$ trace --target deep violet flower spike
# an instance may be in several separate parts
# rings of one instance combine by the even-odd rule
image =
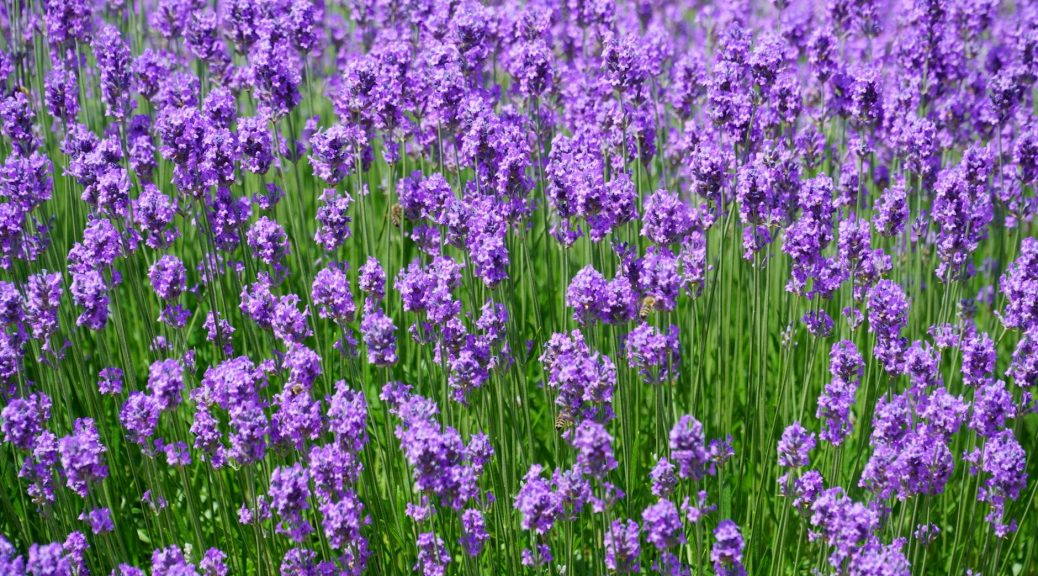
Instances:
[[[127,118],[134,106],[130,91],[132,55],[129,47],[116,27],[103,24],[93,41],[94,52],[100,74],[101,97],[108,115],[118,119]]]

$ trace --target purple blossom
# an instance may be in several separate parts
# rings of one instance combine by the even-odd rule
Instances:
[[[295,542],[300,543],[313,529],[304,514],[309,508],[308,497],[310,492],[308,487],[309,477],[306,468],[297,462],[294,466],[285,466],[276,468],[271,475],[270,482],[269,495],[272,509],[280,519],[277,525],[277,532],[286,536]]]
[[[648,541],[654,545],[658,550],[663,551],[684,543],[685,539],[684,531],[678,510],[672,501],[664,499],[646,508],[642,513],[643,527]]]
[[[80,418],[75,421],[73,430],[71,434],[60,439],[57,446],[62,468],[65,474],[67,486],[81,497],[86,498],[89,484],[99,482],[108,476],[108,469],[105,463],[104,455],[107,450],[102,443],[93,420],[89,418]]]
[[[535,464],[529,470],[522,480],[520,489],[515,498],[514,507],[522,514],[521,524],[522,530],[530,530],[541,536],[548,533],[562,513],[562,502],[558,494],[552,491],[549,481],[541,476],[543,470],[542,466]]]
[[[602,478],[610,471],[616,468],[618,464],[613,455],[612,438],[603,425],[591,420],[584,420],[573,431],[570,440],[577,452],[577,464],[586,474],[596,478]]]
[[[462,534],[459,541],[466,553],[471,557],[477,557],[482,551],[486,542],[490,538],[486,530],[484,517],[481,511],[477,509],[469,509],[464,511],[461,517],[462,529]]]
[[[90,525],[91,531],[94,535],[98,535],[110,532],[114,530],[114,523],[111,517],[111,511],[107,508],[97,508],[81,514],[78,519],[86,522]]]
[[[377,302],[383,298],[386,278],[385,273],[377,259],[369,256],[364,265],[360,267],[359,272],[358,285],[361,291]]]
[[[671,244],[680,240],[692,229],[693,223],[689,207],[674,194],[664,190],[657,190],[645,201],[645,213],[641,234],[657,244],[662,245]]]
[[[676,422],[669,435],[669,444],[672,459],[678,464],[679,476],[683,479],[699,480],[708,475],[714,475],[714,464],[709,461],[702,424],[690,415],[684,415]]]
[[[314,238],[315,242],[329,252],[333,251],[344,243],[352,234],[350,227],[351,217],[347,214],[352,203],[352,199],[348,193],[338,193],[333,187],[325,190],[319,198],[320,204],[317,210],[317,219],[319,226]]]
[[[660,498],[668,498],[677,485],[677,479],[674,466],[670,461],[665,458],[660,458],[650,473],[650,479],[652,484],[651,493]]]
[[[714,532],[715,542],[710,553],[710,557],[716,572],[719,576],[740,576],[745,575],[746,571],[742,563],[742,555],[745,545],[740,529],[733,521],[727,519],[720,522]]]
[[[120,423],[125,430],[129,439],[144,448],[148,448],[155,434],[162,409],[161,404],[151,396],[141,392],[137,391],[130,393],[119,414]]]
[[[1025,469],[1026,454],[1011,430],[1005,430],[989,438],[982,449],[980,469],[987,475],[982,486],[978,491],[978,500],[988,503],[991,508],[986,518],[993,527],[996,535],[1001,538],[1015,530],[1016,524],[1014,519],[1007,523],[1004,517],[1007,504],[1017,499],[1026,486],[1028,474]]]
[[[794,422],[784,430],[778,444],[778,460],[779,466],[787,468],[795,468],[809,465],[809,455],[815,446],[816,442],[814,433],[809,432],[798,422]]]
[[[975,390],[972,415],[968,426],[984,437],[990,438],[1005,427],[1009,421],[1016,416],[1016,406],[1011,393],[1007,390],[1004,382],[1000,380],[990,380]]]
[[[1000,282],[1000,290],[1006,299],[1006,307],[1002,315],[1003,323],[1008,327],[1031,332],[1033,328],[1038,327],[1038,257],[1038,239],[1025,238],[1021,241],[1019,256],[1008,267]]]
[[[995,343],[986,333],[981,332],[971,335],[961,343],[962,361],[961,369],[964,385],[975,387],[984,384],[994,372],[996,360]]]
[[[0,412],[0,429],[3,433],[4,441],[12,443],[16,447],[22,450],[32,450],[37,436],[44,430],[51,413],[51,400],[47,395],[41,392],[35,392],[24,398],[15,398],[9,401]]]
[[[269,265],[279,265],[284,257],[289,253],[289,247],[287,234],[281,225],[265,216],[261,216],[249,229],[246,236],[248,245],[259,260]]]
[[[651,325],[643,322],[628,334],[625,345],[629,365],[633,369],[638,370],[644,381],[653,384],[662,384],[668,382],[679,373],[681,359],[677,326],[672,326],[668,332],[663,332]]]
[[[817,532],[812,535],[812,539],[822,539],[830,548],[829,562],[835,568],[839,568],[857,551],[858,547],[866,543],[875,530],[879,528],[879,519],[875,511],[853,500],[845,494],[842,488],[837,487],[822,491],[811,505],[810,523]]]
[[[573,314],[574,320],[581,324],[585,324],[589,320],[598,316],[598,312],[606,289],[606,279],[589,264],[581,270],[571,281],[566,293],[566,305],[574,310]]]
[[[329,265],[318,272],[315,276],[312,287],[311,296],[320,318],[332,320],[340,324],[352,322],[356,309],[350,289],[350,284],[345,272],[345,266]]]
[[[619,574],[640,572],[639,556],[641,551],[640,544],[640,530],[637,522],[629,518],[626,522],[622,520],[614,520],[605,534],[604,538],[605,558],[605,565],[611,572]]]
[[[365,305],[360,327],[363,341],[368,350],[367,355],[369,363],[378,366],[388,366],[396,363],[398,359],[396,349],[396,326],[388,316],[377,306],[370,307]]]
[[[186,288],[186,269],[182,261],[175,256],[167,254],[163,256],[150,267],[148,277],[157,295],[164,300],[176,300]]]
[[[117,119],[123,119],[127,117],[134,106],[130,91],[132,55],[129,47],[119,33],[118,29],[110,25],[103,25],[95,36],[93,42],[94,52],[100,74],[101,98],[105,106],[107,114]]]
[[[418,552],[418,559],[413,569],[416,573],[420,571],[423,576],[444,576],[452,557],[446,548],[442,539],[432,532],[424,532],[418,536],[417,542]]]
[[[333,186],[351,174],[359,162],[361,153],[367,147],[367,137],[360,128],[350,125],[338,124],[330,128],[313,134],[310,139],[311,150],[310,161],[316,176]]]

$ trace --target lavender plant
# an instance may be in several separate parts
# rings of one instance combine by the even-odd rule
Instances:
[[[5,3],[0,20],[0,400],[0,574],[41,576],[462,574],[871,575],[1038,574],[1038,397],[1038,91],[1038,8],[1031,2],[948,0],[705,2],[201,0],[46,0]]]

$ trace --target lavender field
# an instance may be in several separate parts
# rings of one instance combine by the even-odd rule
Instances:
[[[784,0],[718,3],[689,0],[4,0],[0,22],[0,576],[503,575],[1029,576],[1038,574],[1038,88],[1038,3],[1006,0]]]

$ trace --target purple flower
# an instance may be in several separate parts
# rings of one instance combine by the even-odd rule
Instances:
[[[380,307],[365,305],[360,327],[363,342],[367,348],[368,362],[376,366],[389,366],[397,362],[396,341],[396,327],[392,320],[384,313]]]
[[[817,337],[826,338],[830,335],[834,325],[832,318],[822,309],[817,311],[811,311],[805,314],[801,319],[809,333]]]
[[[204,576],[226,576],[230,570],[226,564],[226,554],[216,547],[207,549],[203,554],[198,566]]]
[[[350,238],[352,233],[350,227],[351,219],[348,212],[353,200],[349,194],[344,192],[340,194],[334,188],[324,189],[319,199],[320,204],[317,210],[318,231],[315,235],[314,241],[329,252],[333,251]]]
[[[546,386],[557,393],[555,402],[563,416],[572,420],[594,419],[600,422],[610,421],[613,416],[611,404],[617,376],[615,367],[609,357],[591,352],[580,332],[575,331],[570,334],[557,333],[545,344],[544,351],[540,358],[548,376]]]
[[[523,530],[531,530],[540,536],[549,532],[563,511],[562,502],[558,495],[552,491],[549,481],[541,476],[543,466],[535,464],[529,470],[522,480],[520,489],[515,498],[514,506],[521,514],[521,526]]]
[[[985,519],[994,527],[996,536],[1003,537],[1015,530],[1016,524],[1015,520],[1006,523],[1004,516],[1007,504],[1017,499],[1027,483],[1026,454],[1011,430],[1004,430],[988,439],[983,448],[981,459],[981,469],[987,476],[982,486],[978,491],[978,500],[987,503],[992,507]]]
[[[418,550],[418,558],[413,570],[421,573],[425,576],[444,576],[448,565],[451,560],[451,556],[442,539],[432,532],[424,532],[418,536],[417,542]]]
[[[681,360],[677,327],[673,326],[665,333],[660,331],[650,324],[643,322],[628,334],[625,345],[629,365],[633,369],[637,369],[646,383],[657,384],[662,384],[669,381],[678,374]]]
[[[128,438],[147,450],[155,434],[162,409],[160,403],[150,396],[138,391],[130,393],[119,414],[120,423],[127,433]]]
[[[179,236],[179,232],[173,225],[176,213],[176,209],[172,201],[153,184],[144,184],[143,190],[135,202],[133,210],[134,219],[140,230],[145,236],[145,244],[152,248],[159,249],[167,247]]]
[[[657,244],[662,245],[667,245],[681,240],[692,228],[693,223],[689,207],[674,194],[665,190],[656,190],[645,202],[645,212],[641,234]]]
[[[642,513],[643,527],[648,541],[661,551],[671,548],[684,543],[685,539],[684,531],[678,510],[674,503],[668,500],[664,499],[646,508]]]
[[[9,401],[0,413],[0,429],[3,433],[4,441],[10,442],[16,447],[23,450],[32,450],[37,436],[45,429],[46,422],[50,419],[51,401],[47,395],[41,392],[35,392],[24,398],[15,398]]]
[[[110,532],[114,530],[114,524],[111,517],[111,511],[107,508],[97,508],[80,514],[79,519],[86,522],[90,525],[91,531],[94,535],[98,535]]]
[[[364,265],[360,267],[359,272],[358,285],[361,291],[377,302],[384,298],[385,274],[377,259],[369,256]]]
[[[553,67],[553,56],[551,50],[542,39],[534,40],[521,40],[513,44],[507,56],[507,67],[515,82],[516,89],[521,95],[532,98],[536,98],[553,86],[555,71]]]
[[[879,281],[868,293],[868,309],[870,325],[870,330],[881,336],[895,335],[906,325],[909,303],[902,288],[892,281],[884,279]]]
[[[1038,271],[1038,239],[1024,238],[1021,243],[1019,256],[1008,267],[1000,282],[1000,290],[1006,298],[1006,307],[1002,315],[1003,322],[1007,327],[1023,330],[1029,332],[1038,327]]]
[[[270,277],[265,273],[260,273],[257,279],[253,284],[244,286],[241,293],[239,309],[246,317],[250,318],[263,328],[270,328],[274,317],[275,309],[278,304],[278,300],[270,291],[272,284]]]
[[[329,265],[318,272],[314,279],[311,292],[311,296],[320,318],[332,320],[340,324],[352,322],[356,309],[350,289],[349,280],[345,273],[345,266]]]
[[[823,539],[831,550],[829,561],[834,569],[839,569],[846,559],[850,558],[861,545],[865,544],[879,526],[879,519],[876,512],[862,504],[854,501],[844,493],[843,488],[835,487],[821,492],[811,506],[810,524],[817,530],[812,539]]]
[[[640,554],[640,530],[637,522],[629,518],[626,522],[615,519],[604,536],[605,564],[610,571],[617,574],[634,573],[640,572],[639,558]]]
[[[838,446],[844,441],[851,431],[850,413],[862,374],[864,363],[853,342],[845,340],[834,344],[830,354],[830,372],[834,378],[824,386],[823,393],[819,396],[816,416],[823,420],[821,438]]]
[[[352,125],[337,124],[326,130],[319,131],[311,136],[310,140],[311,150],[310,161],[316,176],[333,186],[349,175],[360,161],[361,152],[367,147],[367,137],[360,128]]]
[[[740,529],[732,520],[727,519],[720,522],[714,532],[715,542],[710,553],[710,557],[716,572],[719,576],[745,576],[746,571],[742,563],[742,555],[745,545]]]
[[[784,496],[793,498],[793,506],[803,512],[808,511],[824,488],[821,474],[815,470],[809,470],[799,477],[792,480],[788,474],[779,477],[780,493]]]
[[[0,195],[6,197],[13,206],[18,206],[25,210],[30,210],[51,199],[53,188],[53,166],[49,159],[37,150],[27,155],[16,153],[10,154],[0,169]]]
[[[276,468],[271,475],[270,482],[269,495],[272,509],[276,513],[280,520],[277,525],[277,532],[287,536],[294,542],[300,543],[313,529],[309,522],[305,517],[305,513],[309,508],[309,476],[306,469],[301,464],[297,463],[292,466],[284,466]]]
[[[905,182],[902,180],[887,187],[880,196],[875,207],[876,213],[874,223],[877,229],[881,234],[892,237],[901,234],[909,217],[910,213]]]
[[[975,390],[972,415],[968,426],[982,436],[988,438],[992,437],[1005,427],[1008,421],[1016,417],[1016,406],[1011,393],[1007,390],[1004,382],[1000,380],[990,380]]]
[[[473,226],[466,241],[466,248],[473,266],[473,274],[492,290],[508,277],[508,268],[510,260],[505,240],[506,228],[503,222],[499,221],[484,222],[482,226]],[[495,211],[487,214],[496,214]]]
[[[214,343],[219,346],[225,355],[230,355],[233,351],[232,339],[235,329],[227,320],[220,317],[219,312],[211,312],[207,314],[203,327],[206,331],[206,341]]]
[[[150,267],[148,277],[157,295],[164,300],[176,300],[186,288],[186,269],[182,261],[175,256],[167,254],[163,256]]]
[[[266,216],[261,216],[249,229],[247,233],[247,241],[255,256],[261,261],[269,265],[275,266],[280,265],[281,261],[289,253],[289,246],[287,234],[281,225]]]
[[[264,120],[256,117],[246,117],[238,119],[237,128],[237,137],[240,148],[242,169],[255,174],[266,174],[274,160],[272,150],[272,141],[271,132]]]
[[[486,530],[484,518],[482,512],[477,509],[468,509],[461,515],[462,533],[459,541],[466,553],[471,557],[477,557],[482,551],[486,542],[490,538]]]
[[[1034,338],[1026,334],[1018,343],[1013,353],[1011,362],[1006,374],[1013,379],[1017,386],[1024,388],[1030,388],[1038,384],[1038,350]]]
[[[959,166],[942,171],[937,180],[930,216],[937,225],[937,252],[940,262],[936,271],[942,281],[949,279],[950,275],[959,273],[970,256],[987,234],[987,227],[993,216],[991,197],[985,187],[990,168],[984,168],[981,181],[970,175],[968,168],[971,151],[975,156],[987,154],[971,148],[965,155]],[[990,160],[983,157],[983,163],[990,167]]]
[[[88,40],[93,28],[93,3],[76,0],[52,0],[43,5],[45,26],[49,44],[56,50],[69,47],[77,41],[84,43]]]
[[[301,342],[312,334],[308,321],[309,315],[309,310],[299,310],[298,306],[300,302],[299,296],[295,294],[289,294],[277,299],[273,309],[273,314],[271,320],[271,326],[276,337],[286,343],[297,343]]]
[[[849,565],[848,574],[854,576],[907,576],[911,574],[908,560],[902,551],[905,539],[899,538],[889,545],[880,545],[877,539],[872,539],[856,553],[852,557]]]
[[[101,330],[108,322],[108,287],[105,283],[104,277],[96,270],[91,270],[73,275],[72,285],[70,291],[74,302],[83,309],[76,321],[76,326],[85,326],[91,330]]]
[[[660,458],[650,473],[651,487],[652,494],[660,498],[668,498],[677,485],[677,479],[674,466],[670,461],[665,458]]]
[[[573,431],[570,441],[577,450],[577,465],[581,467],[584,472],[595,478],[602,478],[610,471],[618,466],[613,454],[612,438],[603,425],[591,420],[584,420]]]
[[[669,444],[672,459],[678,464],[679,476],[684,479],[700,480],[706,476],[714,474],[714,465],[709,459],[702,424],[690,415],[684,415],[676,422],[669,435]]]
[[[80,418],[75,421],[73,431],[70,435],[61,438],[58,444],[58,451],[62,468],[65,473],[67,486],[82,497],[86,498],[89,484],[103,480],[108,474],[108,469],[105,464],[104,455],[106,448],[102,443],[93,420],[89,418]]]
[[[322,528],[331,546],[344,551],[343,562],[356,573],[363,570],[368,552],[367,547],[367,542],[362,534],[362,528],[370,523],[370,517],[365,515],[364,506],[353,489],[348,489],[339,500],[322,503],[320,507],[322,516]]]
[[[909,376],[913,386],[920,388],[927,388],[942,383],[939,369],[940,361],[939,353],[928,343],[920,341],[914,341],[905,354],[905,366],[904,370]]]
[[[969,411],[969,403],[965,402],[961,396],[954,397],[942,386],[936,388],[923,401],[917,409],[919,415],[931,428],[935,432],[940,433],[947,442],[961,427],[964,422]]]
[[[78,97],[79,91],[77,75],[74,70],[62,64],[54,67],[47,74],[45,78],[45,87],[44,100],[47,110],[51,116],[58,118],[67,123],[75,120],[79,110],[79,104]]]
[[[995,343],[986,333],[980,332],[972,335],[964,340],[961,345],[962,359],[962,369],[963,383],[968,386],[975,387],[985,383],[994,372],[996,360]]]
[[[566,304],[574,310],[573,319],[582,325],[591,319],[597,317],[606,288],[606,279],[590,265],[580,270],[570,283],[566,293]]]
[[[280,568],[280,573],[284,576],[315,576],[327,567],[317,562],[317,554],[311,550],[297,547],[289,550],[284,555]]]
[[[169,410],[180,404],[183,387],[183,367],[177,359],[169,359],[154,362],[149,369],[148,386],[149,392],[163,411]]]
[[[34,152],[38,144],[38,140],[34,132],[34,126],[35,114],[25,93],[21,91],[15,91],[0,101],[0,132],[11,140],[15,150],[23,156],[27,156]]]
[[[98,389],[101,394],[112,395],[121,393],[123,388],[123,382],[124,374],[122,370],[116,367],[108,367],[101,370],[98,375]]]
[[[814,433],[808,431],[798,422],[794,422],[785,429],[778,443],[778,465],[785,468],[795,468],[809,465],[809,453],[814,449],[816,442]]]
[[[92,44],[100,75],[101,97],[108,115],[118,119],[125,119],[135,106],[130,92],[132,55],[129,48],[116,27],[109,25],[103,25],[95,36]]]
[[[636,287],[643,297],[651,298],[655,309],[667,311],[673,310],[676,306],[681,287],[682,279],[678,269],[678,260],[668,247],[658,246],[651,246],[638,264],[637,270]]]
[[[883,279],[876,283],[868,292],[868,316],[870,324],[870,331],[877,335],[877,342],[873,351],[876,358],[880,360],[888,372],[895,374],[904,368],[903,356],[905,343],[899,334],[907,322],[909,303],[903,290],[891,280]]]
[[[280,118],[289,113],[301,100],[299,86],[301,79],[299,68],[301,64],[299,59],[284,40],[272,34],[261,38],[250,52],[251,70],[251,84],[259,102],[258,111],[261,115],[274,119]]]

